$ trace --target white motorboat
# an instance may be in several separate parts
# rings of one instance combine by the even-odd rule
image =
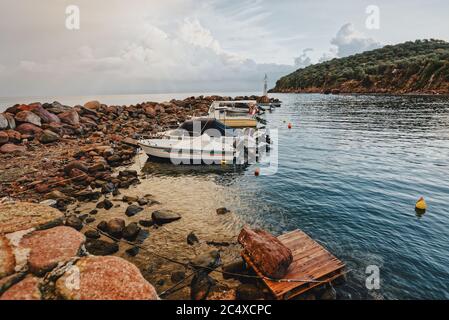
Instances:
[[[139,144],[147,155],[153,160],[160,161],[170,161],[174,164],[229,164],[233,163],[242,164],[256,158],[259,153],[259,148],[267,148],[268,144],[261,139],[258,132],[251,129],[237,130],[227,127],[222,123],[215,119],[207,118],[197,118],[185,122],[179,128],[159,133],[156,138],[141,140]]]

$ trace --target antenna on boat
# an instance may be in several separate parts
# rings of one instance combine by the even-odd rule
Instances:
[[[265,75],[264,80],[264,87],[263,96],[267,96],[268,92],[268,86],[267,82],[268,78],[266,73]]]

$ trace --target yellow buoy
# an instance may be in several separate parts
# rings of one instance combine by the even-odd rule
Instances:
[[[416,209],[422,210],[426,210],[427,209],[427,205],[423,197],[421,197],[416,203]]]

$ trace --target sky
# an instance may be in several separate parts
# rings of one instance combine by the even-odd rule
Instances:
[[[0,96],[88,95],[97,94],[136,94],[164,92],[261,91],[265,72],[268,76],[271,87],[279,77],[302,67],[337,57],[341,57],[377,48],[387,44],[394,44],[416,39],[433,38],[449,41],[449,0],[408,1],[360,0],[277,0],[131,0],[1,0],[0,5]],[[74,5],[79,9],[79,29],[67,28],[67,22],[74,22],[73,11],[66,12],[67,7]]]

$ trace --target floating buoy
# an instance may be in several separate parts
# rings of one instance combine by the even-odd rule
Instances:
[[[260,174],[260,169],[258,168],[256,168],[254,174],[255,176],[259,176]]]
[[[416,203],[415,207],[415,211],[419,214],[424,214],[427,208],[427,205],[423,197],[421,197]]]
[[[288,125],[288,129],[292,129],[292,124],[290,122]]]

